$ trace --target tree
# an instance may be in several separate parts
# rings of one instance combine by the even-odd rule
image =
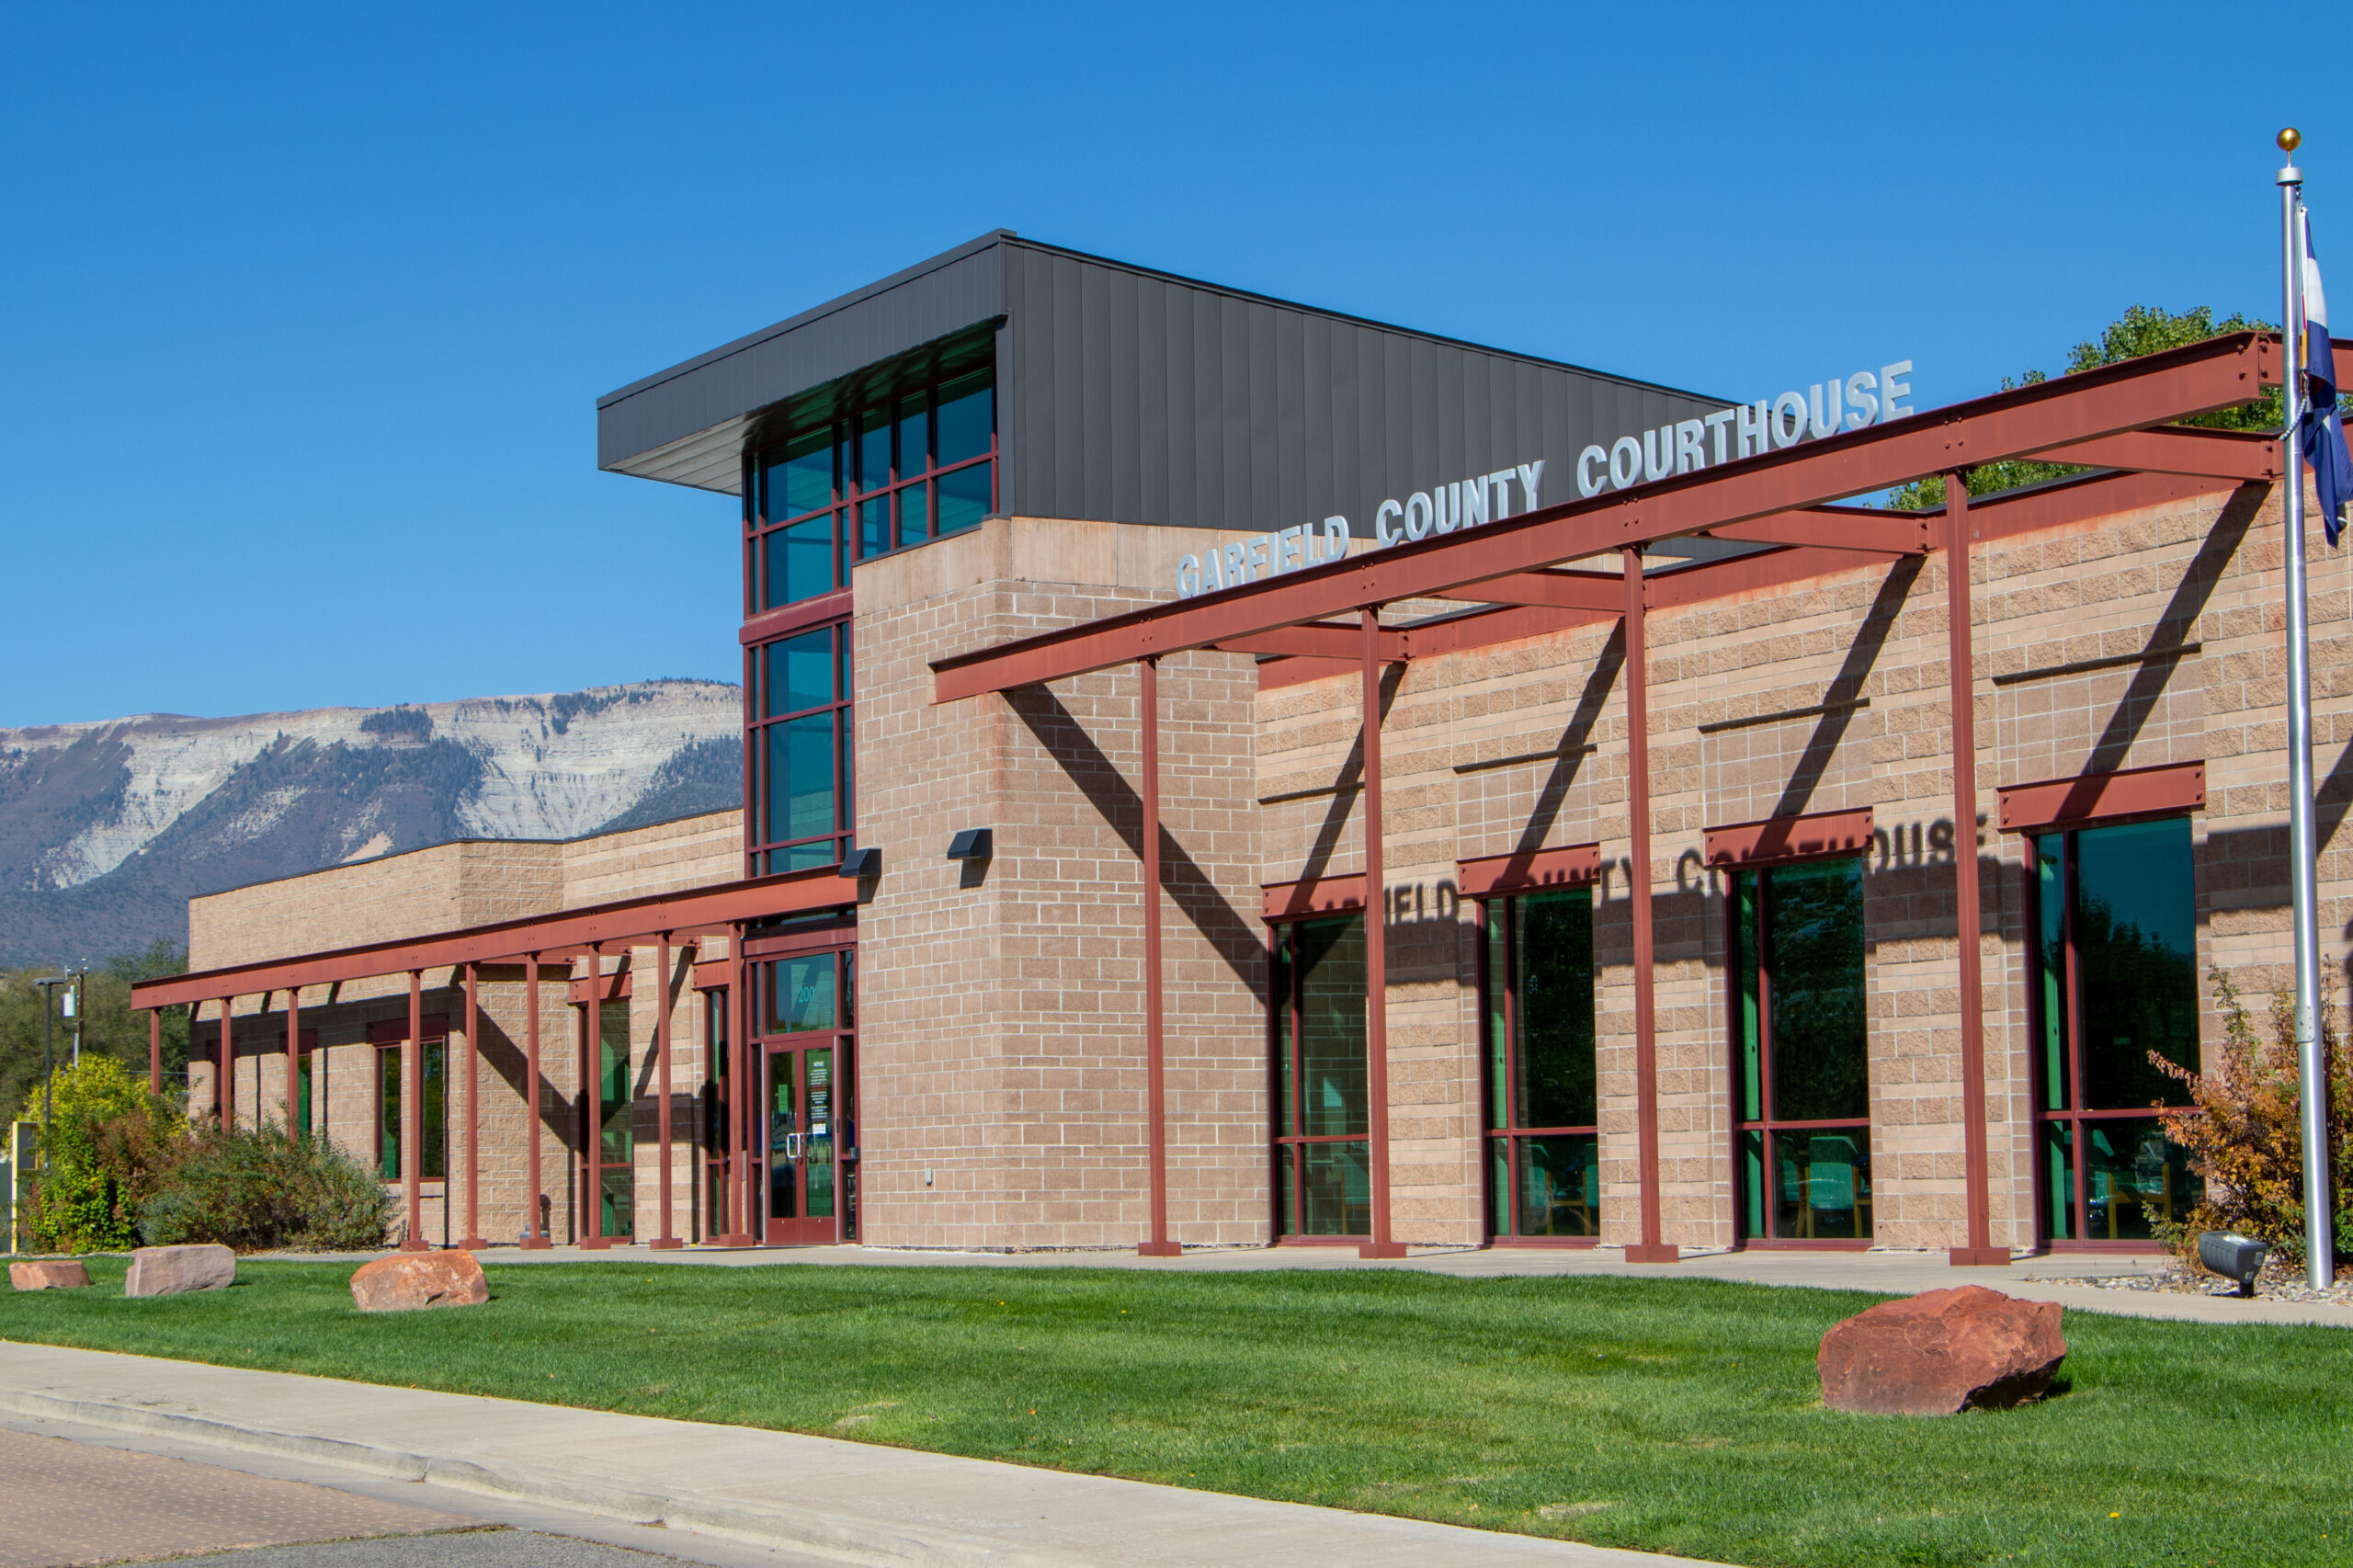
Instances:
[[[114,957],[91,969],[84,1001],[83,1042],[85,1057],[94,1054],[116,1061],[143,1079],[146,1072],[149,1043],[146,1017],[131,1007],[131,985],[137,981],[180,972],[186,968],[186,951],[175,943],[160,940],[142,952]],[[0,971],[0,1110],[39,1119],[38,1090],[42,1074],[44,996],[36,981],[60,971],[46,967]],[[185,1079],[188,1022],[186,1008],[173,1007],[163,1011],[163,1054],[167,1085]],[[61,1016],[55,1022],[56,1062],[70,1062],[72,1027]]]
[[[2236,332],[2278,330],[2273,324],[2234,313],[2217,323],[2211,307],[2201,306],[2178,313],[2135,303],[2095,341],[2081,341],[2075,347],[2063,374],[2070,374]],[[1986,494],[2089,472],[2078,466],[2026,460],[2010,460],[1981,465],[1967,472],[1967,488],[1972,495]],[[2206,428],[2278,432],[2281,424],[2281,390],[2274,386],[2254,403],[2189,417],[2178,423]],[[1898,510],[1926,510],[1943,506],[1945,480],[1939,475],[1917,480],[1892,493],[1888,505]],[[2029,369],[2019,379],[2004,378],[2004,391],[2048,380],[2040,369]]]

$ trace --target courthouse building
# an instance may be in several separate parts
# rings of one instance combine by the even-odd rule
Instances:
[[[621,389],[597,404],[604,469],[714,493],[709,526],[741,528],[745,763],[744,809],[563,844],[460,842],[193,900],[190,973],[139,985],[138,1006],[193,1008],[192,1111],[295,1123],[361,1152],[401,1191],[407,1244],[792,1244],[995,1249],[1357,1244],[1621,1245],[1638,1261],[1728,1246],[1944,1248],[1963,1264],[2042,1248],[2142,1248],[2198,1191],[2152,1113],[2219,1037],[2209,970],[2264,994],[2290,963],[2278,443],[2176,422],[2256,398],[2280,376],[2277,341],[2245,334],[1938,409],[1915,408],[1900,359],[1743,401],[1693,393],[1179,278],[997,233]],[[2349,872],[2340,847],[2347,597],[2324,575],[2315,598],[2323,938],[2343,963]],[[1893,486],[2029,454],[2080,472],[1924,512],[1884,508]]]

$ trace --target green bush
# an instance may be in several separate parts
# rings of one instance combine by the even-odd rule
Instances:
[[[49,1122],[41,1167],[31,1185],[28,1231],[43,1251],[83,1253],[124,1249],[138,1244],[139,1207],[174,1158],[183,1124],[177,1110],[110,1057],[86,1054],[80,1062],[58,1068],[50,1080]],[[38,1119],[42,1110],[40,1086],[33,1085],[24,1113],[28,1119]]]
[[[180,1159],[139,1210],[139,1227],[149,1245],[220,1242],[242,1252],[282,1250],[317,1251],[373,1250],[387,1244],[394,1201],[372,1170],[327,1140],[300,1135],[272,1124],[256,1131],[199,1128],[188,1134]]]

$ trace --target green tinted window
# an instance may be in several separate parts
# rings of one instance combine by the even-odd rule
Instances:
[[[835,438],[830,425],[790,439],[767,470],[767,520],[777,521],[830,506],[836,487]]]
[[[946,383],[938,389],[937,426],[938,462],[943,467],[988,454],[995,437],[993,372],[983,369]]]

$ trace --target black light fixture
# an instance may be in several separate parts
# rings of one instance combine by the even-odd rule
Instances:
[[[986,861],[993,858],[993,829],[986,827],[961,829],[953,837],[947,852],[948,859],[962,861]]]
[[[2199,1259],[2206,1268],[2238,1284],[2240,1297],[2253,1297],[2256,1280],[2271,1249],[2268,1243],[2234,1233],[2203,1232],[2199,1238]]]
[[[879,847],[865,846],[853,849],[835,869],[837,877],[847,880],[870,880],[879,877],[881,868],[881,858]]]

